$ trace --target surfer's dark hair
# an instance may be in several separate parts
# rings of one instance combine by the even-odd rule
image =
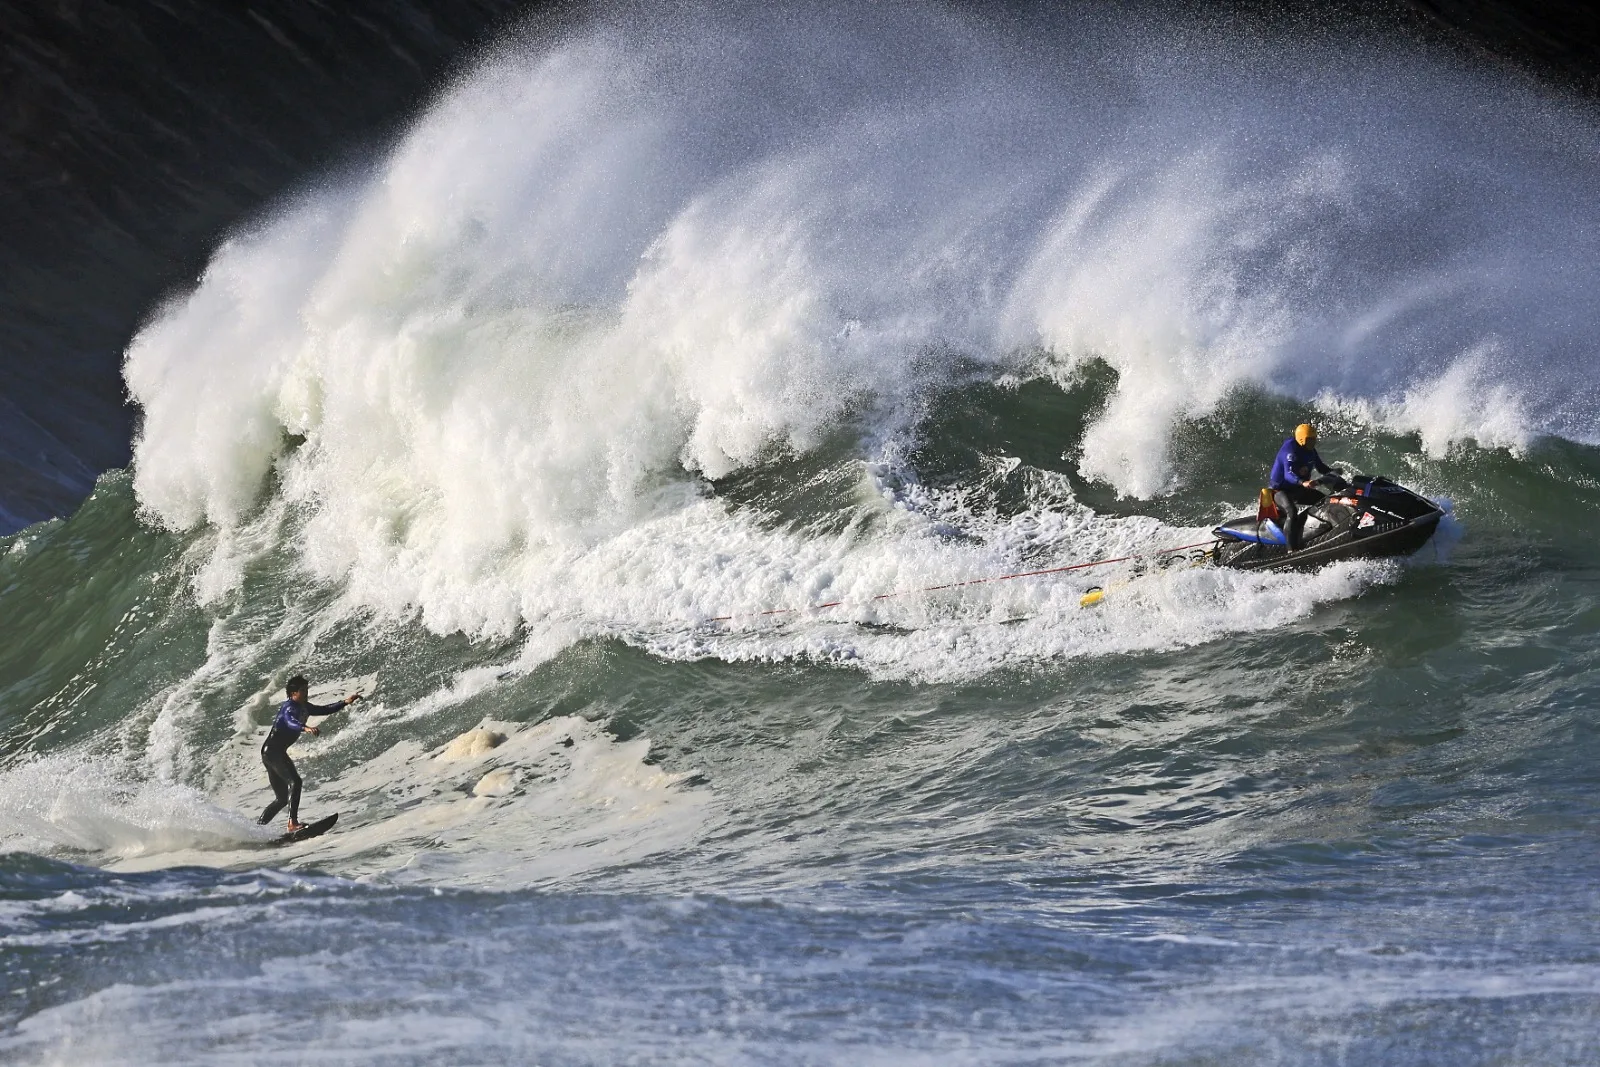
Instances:
[[[291,695],[297,692],[302,693],[306,692],[309,684],[307,679],[301,675],[295,675],[289,679],[286,685],[286,695]]]

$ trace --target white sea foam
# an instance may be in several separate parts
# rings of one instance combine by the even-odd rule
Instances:
[[[66,751],[27,759],[0,772],[0,850],[89,853],[111,860],[168,854],[181,849],[210,848],[251,840],[267,834],[236,813],[225,810],[195,788],[137,771],[123,761]]]
[[[1417,435],[1426,454],[1440,459],[1454,448],[1469,442],[1485,448],[1503,448],[1519,454],[1531,444],[1541,423],[1529,409],[1529,401],[1521,388],[1503,377],[1504,347],[1493,339],[1473,349],[1435,375],[1421,377],[1400,395],[1374,399],[1363,397],[1347,398],[1327,390],[1317,398],[1318,406],[1329,413],[1361,423]]]

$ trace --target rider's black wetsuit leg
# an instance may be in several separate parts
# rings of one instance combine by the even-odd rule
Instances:
[[[263,744],[260,755],[268,774],[270,783],[276,799],[266,807],[259,819],[260,824],[267,824],[287,803],[291,822],[298,823],[298,807],[301,795],[302,781],[285,748]]]
[[[1325,498],[1313,488],[1296,485],[1274,491],[1274,499],[1280,511],[1281,517],[1280,526],[1285,535],[1287,546],[1292,552],[1300,547],[1300,525],[1297,521],[1299,506],[1307,506],[1319,503]]]

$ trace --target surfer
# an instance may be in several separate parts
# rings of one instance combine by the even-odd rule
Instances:
[[[364,698],[359,691],[339,702],[323,706],[309,704],[307,697],[309,683],[305,677],[297,675],[288,680],[286,687],[287,699],[280,705],[270,730],[261,748],[261,757],[276,798],[265,808],[258,821],[264,826],[287,804],[289,808],[288,833],[294,833],[305,828],[298,820],[298,809],[303,783],[287,751],[303,732],[319,735],[319,729],[309,724],[309,717],[331,715]]]
[[[1280,513],[1280,525],[1290,550],[1298,548],[1298,532],[1296,523],[1297,505],[1313,505],[1321,502],[1324,496],[1314,489],[1314,472],[1325,474],[1336,473],[1321,458],[1316,450],[1317,430],[1311,423],[1297,425],[1292,437],[1285,439],[1276,456],[1269,475],[1269,487]]]

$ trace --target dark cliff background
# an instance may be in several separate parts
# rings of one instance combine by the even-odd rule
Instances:
[[[165,292],[193,281],[224,232],[302,180],[360,157],[394,134],[436,86],[528,5],[524,0],[281,0],[220,4],[203,0],[35,0],[0,4],[0,531],[69,511],[86,494],[98,472],[127,463],[134,412],[125,406],[119,366],[124,345]]]
[[[101,471],[127,463],[134,412],[125,405],[119,366],[124,346],[161,296],[193,281],[223,234],[302,181],[365,157],[394,134],[440,84],[534,5],[527,0],[277,0],[221,5],[195,0],[30,0],[0,4],[0,534],[72,510]],[[1389,0],[1349,4],[1258,2],[1234,5],[1254,17],[1353,19],[1394,35],[1441,40],[1481,61],[1517,67],[1563,88],[1593,97],[1600,89],[1600,5],[1512,0]]]

